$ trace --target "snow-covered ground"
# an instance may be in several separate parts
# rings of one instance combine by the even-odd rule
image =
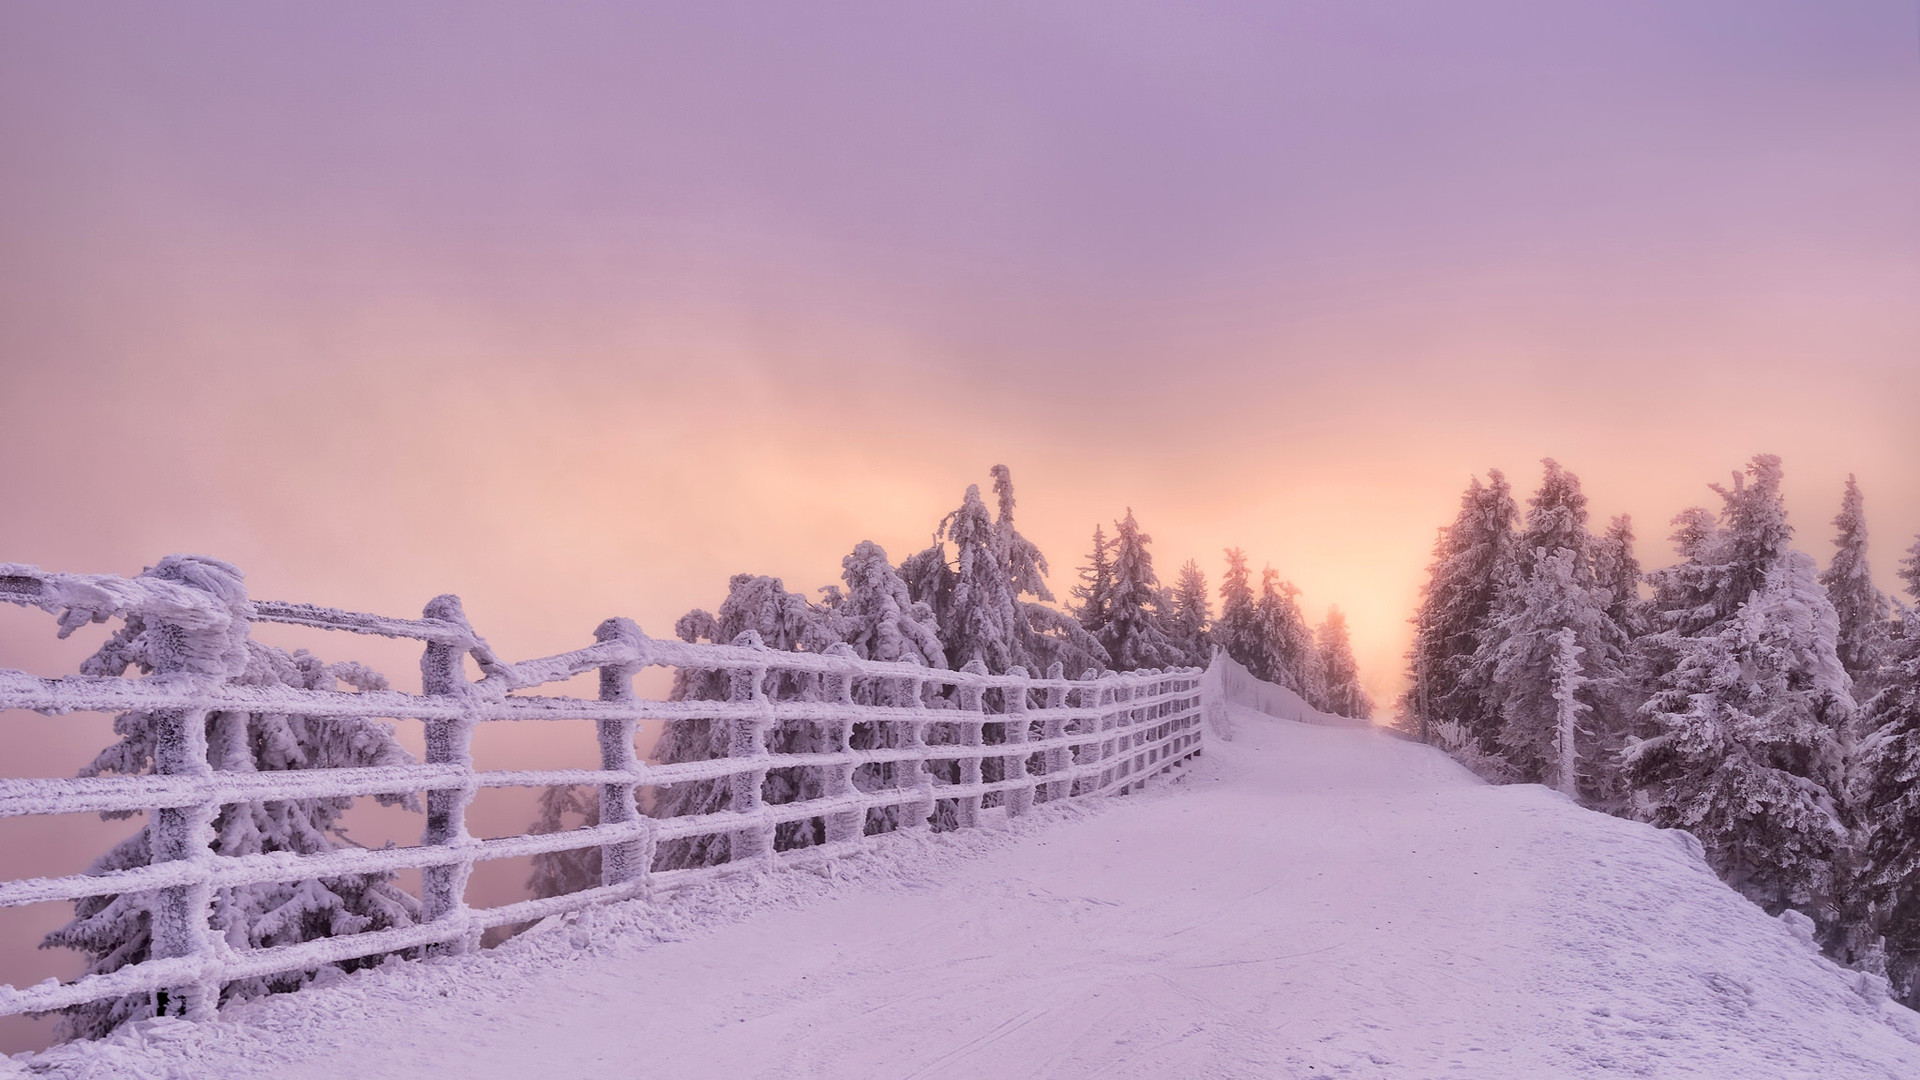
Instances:
[[[1235,708],[1236,741],[1216,742],[1183,779],[1097,807],[1048,807],[1012,826],[934,837],[887,838],[877,853],[820,867],[711,883],[647,906],[629,905],[551,922],[481,957],[394,966],[227,1012],[218,1023],[148,1022],[105,1042],[57,1048],[30,1062],[55,1076],[359,1078],[382,1077],[1235,1077],[1550,1078],[1582,1076],[1920,1078],[1920,1016],[1857,993],[1853,977],[1714,879],[1682,836],[1584,811],[1540,787],[1487,788],[1436,752],[1370,731],[1302,725]]]

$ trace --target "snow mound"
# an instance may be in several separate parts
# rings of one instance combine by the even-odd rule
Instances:
[[[361,972],[300,993],[247,1004],[206,1025],[144,1021],[103,1042],[61,1047],[16,1063],[36,1075],[195,1077],[339,1078],[418,1076],[1045,1077],[1727,1077],[1912,1078],[1920,1074],[1920,1019],[1813,951],[1794,919],[1772,919],[1713,878],[1691,837],[1588,812],[1541,786],[1487,787],[1440,753],[1368,730],[1301,725],[1234,708],[1235,742],[1215,742],[1188,773],[1098,806],[1048,806],[1015,823],[941,836],[885,836],[872,855],[706,883],[666,897],[557,918],[489,954]]]

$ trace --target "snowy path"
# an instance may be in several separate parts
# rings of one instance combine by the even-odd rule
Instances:
[[[851,859],[824,876],[795,871],[719,885],[668,901],[662,914],[609,910],[543,928],[481,958],[397,967],[237,1010],[207,1028],[163,1021],[104,1044],[63,1048],[38,1060],[61,1076],[496,1077],[1393,1077],[1920,1077],[1920,1028],[1907,1010],[1871,1005],[1785,928],[1720,885],[1671,834],[1581,811],[1540,787],[1485,788],[1438,754],[1370,732],[1309,727],[1240,712],[1236,743],[1216,743],[1182,782],[1092,810],[1053,809],[1015,828],[893,843],[891,859]]]

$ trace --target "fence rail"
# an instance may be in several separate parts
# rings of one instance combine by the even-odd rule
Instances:
[[[824,859],[868,849],[867,811],[891,808],[903,828],[926,829],[943,801],[956,828],[977,824],[988,800],[1017,816],[1041,801],[1125,792],[1201,751],[1201,672],[1193,669],[1064,678],[1057,664],[1044,678],[862,660],[843,646],[820,654],[769,649],[748,635],[729,646],[651,639],[628,619],[608,619],[585,648],[533,660],[505,662],[469,626],[456,596],[438,596],[417,620],[246,598],[238,571],[212,560],[173,556],[137,578],[55,573],[0,563],[0,599],[56,613],[62,637],[90,621],[138,620],[149,674],[136,678],[85,674],[52,679],[0,668],[0,709],[143,713],[160,731],[150,775],[0,780],[0,817],[145,810],[152,862],[108,873],[0,881],[0,907],[139,893],[152,897],[152,959],[70,982],[0,987],[0,1015],[47,1011],[134,994],[165,992],[191,1018],[211,1015],[224,983],[406,950],[475,948],[481,932],[779,861]],[[404,870],[422,871],[421,918],[409,925],[257,949],[237,948],[213,931],[212,890],[269,882],[292,882]],[[208,765],[207,721],[222,712],[419,720],[425,724],[425,760],[417,764],[218,773]],[[418,846],[222,856],[212,849],[212,821],[228,804],[425,792],[426,825]],[[256,621],[421,641],[423,694],[233,684]],[[481,788],[592,785],[600,789],[600,824],[563,832],[476,839],[465,828],[466,807]],[[594,720],[602,759],[598,770],[479,770],[472,764],[471,739],[479,723]],[[598,887],[481,910],[465,904],[465,882],[478,861],[598,848],[603,872]],[[733,750],[727,757],[665,764],[642,761],[635,752],[636,725],[646,721],[727,723]],[[730,784],[730,809],[657,820],[639,813],[636,791],[700,781]],[[632,679],[647,667],[727,674],[731,700],[638,699]],[[657,871],[656,852],[663,841],[729,836],[730,860],[717,866]],[[770,770],[815,769],[829,781],[818,797],[770,804],[762,793]],[[810,725],[830,749],[799,754],[769,751],[766,735],[777,725]],[[819,819],[826,843],[776,851],[776,825]],[[597,699],[521,693],[598,671]],[[780,679],[812,679],[821,700],[777,700],[768,689]],[[884,748],[856,749],[850,744],[856,724],[887,728]],[[890,687],[890,705],[856,701],[856,687]],[[466,677],[469,656],[482,677]]]

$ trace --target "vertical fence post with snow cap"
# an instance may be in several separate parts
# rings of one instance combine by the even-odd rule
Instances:
[[[1025,748],[1029,740],[1027,712],[1029,689],[1025,667],[1015,666],[1008,673],[1020,682],[1003,690],[1003,699],[1005,739],[1009,752],[1003,759],[1002,775],[1004,780],[1021,782],[1017,786],[1006,788],[1003,800],[1009,817],[1030,812],[1034,802],[1034,784],[1028,779],[1027,763],[1029,755]]]
[[[469,708],[456,716],[425,719],[425,764],[455,766],[465,777],[460,786],[431,788],[426,791],[426,821],[421,844],[436,847],[468,847],[474,842],[466,827],[466,810],[475,793],[471,744],[477,719]],[[421,665],[423,693],[431,697],[451,699],[470,706],[472,694],[464,669],[464,658],[473,645],[471,639],[464,641],[430,639],[423,650]],[[462,918],[466,915],[465,890],[474,864],[470,856],[451,863],[422,868],[421,921],[425,922]],[[471,630],[458,596],[444,594],[426,604],[423,617]],[[477,932],[430,947],[429,951],[445,954],[463,953],[479,943]]]
[[[907,817],[899,824],[901,829],[928,829],[937,808],[937,802],[930,760],[931,750],[928,740],[929,726],[932,722],[932,713],[927,704],[931,689],[927,679],[915,679],[910,684],[912,691],[911,718],[906,721],[906,738],[903,747],[915,752],[915,756],[899,764],[896,776],[903,771],[911,783],[902,782],[900,786],[917,788],[921,797],[908,805]]]
[[[1059,739],[1066,734],[1067,721],[1057,714],[1066,707],[1067,689],[1060,684],[1065,677],[1062,662],[1056,661],[1049,668],[1046,676],[1050,684],[1046,690],[1045,707],[1048,714],[1043,726],[1043,738],[1049,740]],[[1044,757],[1046,774],[1050,779],[1044,786],[1047,802],[1067,798],[1070,781],[1063,779],[1071,764],[1071,750],[1064,746],[1056,746],[1046,751]]]
[[[249,607],[240,571],[222,562],[169,556],[149,574],[205,593],[204,604],[182,604],[173,618],[155,611],[145,617],[144,655],[155,681],[187,680],[209,690],[246,669]],[[150,909],[151,956],[156,959],[205,959],[217,945],[211,932],[212,889],[203,875],[196,881],[155,890]],[[151,864],[185,861],[210,870],[213,864],[214,821],[221,805],[216,795],[185,806],[158,807],[151,811],[148,838]],[[156,775],[212,777],[207,734],[209,708],[162,708],[149,713],[154,733],[153,768]],[[155,992],[156,1013],[199,1019],[211,1017],[218,1005],[220,981],[203,970],[194,980]]]
[[[1102,790],[1112,782],[1115,774],[1113,761],[1119,746],[1116,730],[1119,720],[1117,706],[1120,699],[1120,688],[1109,684],[1101,687],[1098,697],[1098,716],[1095,721],[1095,730],[1100,736],[1095,748],[1095,760],[1102,765],[1090,790]]]
[[[732,728],[729,757],[754,761],[754,768],[732,774],[730,782],[731,809],[741,815],[755,815],[755,819],[729,834],[729,862],[738,864],[758,859],[771,859],[774,853],[774,827],[757,816],[765,808],[764,789],[771,763],[766,736],[773,722],[772,702],[765,690],[770,668],[762,665],[730,670],[730,700],[737,704],[751,704],[756,707],[751,713],[737,717]],[[734,644],[761,651],[768,651],[757,633],[746,630]]]
[[[1071,695],[1076,699],[1078,708],[1089,713],[1071,720],[1074,735],[1094,735],[1099,731],[1098,705],[1104,687],[1097,681],[1099,669],[1089,668],[1081,676],[1082,686],[1076,688]],[[1070,750],[1073,765],[1080,771],[1100,760],[1100,747],[1098,741],[1082,741],[1075,744]],[[1068,796],[1081,795],[1097,787],[1097,777],[1083,774],[1069,783]]]
[[[602,666],[599,670],[599,700],[630,707],[635,700],[632,678],[644,662],[645,636],[630,619],[615,618],[604,621],[595,631],[596,641],[630,644],[635,650],[636,660]],[[609,843],[601,848],[602,885],[609,886],[647,880],[655,852],[650,829],[646,837]],[[634,747],[636,721],[632,715],[599,718],[596,723],[602,770],[637,776],[640,766]],[[639,820],[634,780],[607,782],[600,787],[600,824],[621,825]]]
[[[859,794],[854,781],[857,764],[852,755],[851,742],[855,720],[853,693],[853,666],[849,665],[828,673],[825,680],[827,697],[841,710],[828,725],[829,752],[840,757],[828,787],[828,795],[851,799]],[[863,834],[866,810],[858,805],[828,814],[825,821],[827,842],[834,843],[856,840]],[[850,661],[858,659],[851,646],[841,641],[829,647],[824,655]]]
[[[960,686],[960,711],[968,716],[955,725],[959,743],[970,749],[982,746],[985,709],[985,695],[980,683],[970,681]],[[956,800],[957,827],[967,828],[976,826],[983,796],[976,790]],[[959,784],[964,787],[977,788],[983,781],[981,758],[977,754],[960,759]],[[961,670],[965,674],[986,675],[987,670],[983,662],[977,658],[965,664]]]

